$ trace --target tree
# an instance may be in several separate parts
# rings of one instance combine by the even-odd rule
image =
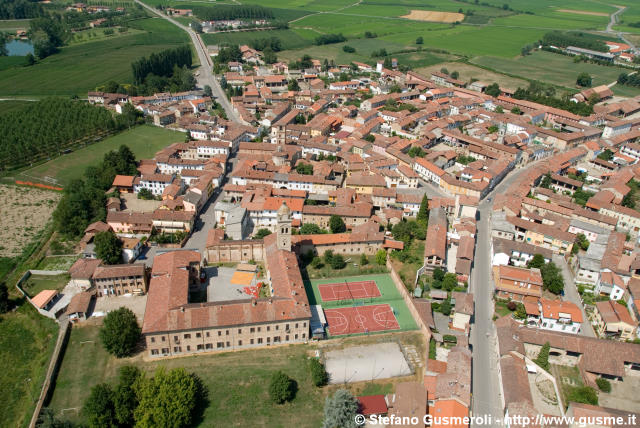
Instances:
[[[261,228],[254,234],[253,239],[264,239],[264,238],[272,233],[269,229],[263,228]]]
[[[496,83],[492,83],[485,88],[485,94],[495,97],[498,97],[501,93],[501,91],[498,84]]]
[[[205,85],[203,91],[205,96],[212,97],[212,90],[211,86],[207,85]]]
[[[546,173],[543,178],[541,182],[540,187],[548,189],[550,188],[552,182],[551,175],[550,173]]]
[[[143,188],[139,190],[138,195],[137,194],[138,199],[147,200],[151,200],[155,199],[155,197],[151,191],[147,188]]]
[[[342,389],[338,389],[332,397],[327,397],[325,401],[323,428],[356,428],[357,426],[355,419],[359,409],[359,404],[356,398],[348,390]]]
[[[206,391],[197,375],[187,372],[182,368],[178,368],[167,371],[160,367],[155,373],[153,378],[143,378],[139,383],[137,394],[139,404],[135,410],[134,415],[136,428],[171,427],[185,427],[191,425],[195,411],[205,399]]]
[[[119,358],[131,356],[140,338],[141,330],[138,324],[135,314],[129,309],[124,306],[114,311],[109,312],[105,318],[99,334],[105,348],[110,353]]]
[[[28,53],[25,57],[25,66],[31,66],[35,64],[36,62],[35,56],[31,53]]]
[[[313,166],[310,164],[299,162],[296,166],[296,171],[298,174],[305,175],[313,175]]]
[[[272,401],[278,404],[282,404],[293,399],[295,397],[296,387],[295,381],[281,371],[276,371],[271,378],[269,388],[269,394]]]
[[[582,72],[577,76],[576,83],[578,86],[585,87],[590,87],[592,84],[592,77],[588,74],[590,73]]]
[[[504,113],[504,109],[500,106],[497,106],[494,111],[497,113],[501,114]]]
[[[518,319],[522,320],[526,318],[526,311],[525,306],[521,303],[517,303],[514,315],[516,319]]]
[[[377,251],[376,256],[376,263],[379,265],[384,265],[386,264],[387,254],[385,250],[381,249]]]
[[[324,265],[321,258],[317,256],[313,258],[311,262],[311,266],[316,269],[319,269],[323,267]]]
[[[367,258],[366,254],[362,254],[360,258],[360,265],[363,266],[367,265],[369,263],[368,256]]]
[[[444,278],[445,274],[443,270],[441,268],[437,267],[433,269],[432,276],[435,281],[442,281]]]
[[[319,387],[323,386],[327,384],[329,379],[328,373],[326,372],[325,367],[317,358],[311,358],[309,364],[311,375],[312,380],[315,386]]]
[[[115,415],[115,409],[113,399],[113,392],[108,384],[102,383],[94,386],[84,404],[82,409],[82,413],[87,423],[89,428],[114,428],[118,427]]]
[[[340,254],[334,254],[331,259],[331,260],[330,264],[333,269],[337,270],[342,269],[346,266],[346,262],[344,261],[344,257]]]
[[[574,247],[576,246],[580,249],[584,250],[584,251],[588,250],[590,243],[584,234],[580,233],[576,236],[575,244],[574,242]],[[572,251],[573,253],[573,248]]]
[[[454,70],[451,74],[450,76],[454,79],[458,79],[459,75],[459,73],[458,72]]]
[[[451,291],[456,287],[457,287],[458,283],[456,275],[453,273],[446,273],[442,281],[442,287],[447,291]]]
[[[111,231],[104,231],[96,234],[94,238],[95,248],[97,256],[106,264],[116,264],[121,261],[122,249],[122,241]]]
[[[138,404],[138,399],[136,393],[136,386],[138,381],[141,377],[141,372],[137,367],[131,366],[122,366],[119,371],[119,382],[113,393],[113,399],[115,410],[115,417],[118,423],[122,426],[134,426],[134,412]]]
[[[424,41],[422,36],[418,36],[420,37],[417,37],[415,43],[419,45],[421,45],[425,42]]]
[[[420,223],[425,227],[428,225],[429,211],[429,201],[426,192],[423,196],[418,213],[417,214],[416,220]]]
[[[543,281],[543,288],[555,294],[559,294],[563,291],[564,287],[564,280],[559,268],[553,262],[549,262],[542,266],[540,269]]]
[[[550,343],[546,342],[541,348],[538,355],[534,361],[536,364],[542,368],[547,371],[549,370],[549,359]]]
[[[443,315],[448,316],[451,314],[452,308],[451,304],[449,300],[444,300],[440,306],[440,311]]]
[[[604,152],[599,153],[597,157],[602,160],[609,161],[613,158],[613,152],[609,149],[608,148],[603,151]]]
[[[545,259],[543,255],[538,253],[534,255],[534,256],[527,264],[527,268],[531,269],[532,268],[536,268],[540,269],[545,263]]]
[[[288,84],[288,90],[291,91],[299,91],[300,89],[300,87],[296,79],[291,79]]]
[[[635,202],[635,189],[631,188],[628,193],[624,196],[621,202],[621,205],[625,207],[631,208],[635,208],[636,203]]]
[[[346,231],[346,226],[343,220],[340,216],[334,214],[330,216],[329,222],[329,226],[331,233],[342,233]]]
[[[603,378],[596,378],[596,383],[599,389],[604,392],[607,393],[611,392],[611,384],[607,379]]]
[[[333,250],[326,250],[323,256],[324,260],[324,261],[327,265],[331,265],[333,258],[334,257]]]
[[[420,157],[424,157],[425,153],[423,149],[419,146],[412,146],[407,153],[411,158]]]
[[[5,283],[0,283],[0,314],[2,314],[8,312],[10,306],[9,301],[8,289]]]
[[[343,49],[344,52],[349,53],[355,53],[356,51],[356,49],[351,46],[347,45],[344,45],[342,49]]]
[[[519,107],[516,106],[511,109],[511,113],[518,115],[522,114],[522,113]]]

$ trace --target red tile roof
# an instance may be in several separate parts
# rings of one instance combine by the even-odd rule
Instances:
[[[388,410],[387,404],[384,395],[374,395],[370,396],[358,396],[357,399],[360,404],[360,413],[365,416],[386,414]]]

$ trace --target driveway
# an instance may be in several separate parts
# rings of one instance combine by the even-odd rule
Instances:
[[[561,269],[565,284],[564,291],[564,300],[574,303],[579,307],[583,318],[580,335],[591,337],[596,337],[591,325],[585,312],[581,299],[574,282],[572,274],[564,258],[560,255],[554,253],[553,258],[553,262]]]

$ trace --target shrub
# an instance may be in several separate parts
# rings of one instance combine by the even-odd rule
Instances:
[[[376,263],[379,265],[384,265],[386,264],[387,254],[385,250],[381,249],[376,253]]]
[[[567,398],[569,402],[583,403],[585,404],[598,405],[598,398],[596,390],[590,387],[586,386],[576,387],[571,388],[568,394]]]
[[[291,401],[295,396],[295,381],[287,376],[286,374],[281,371],[277,371],[272,375],[269,387],[269,394],[272,400],[273,401],[278,404],[283,404],[284,402]]]
[[[448,335],[443,335],[443,340],[444,342],[453,343],[457,343],[457,339],[455,335],[450,335],[446,334]]]
[[[509,301],[507,304],[507,308],[511,311],[515,311],[517,307],[517,305],[515,301]]]
[[[537,365],[548,371],[549,369],[549,360],[548,362],[549,356],[550,346],[549,342],[546,342],[541,348],[539,353],[537,357],[534,361]]]

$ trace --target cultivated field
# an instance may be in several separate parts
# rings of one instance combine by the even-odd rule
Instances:
[[[45,177],[51,177],[56,179],[58,185],[64,186],[74,179],[80,178],[87,166],[98,164],[107,152],[118,149],[123,144],[130,147],[138,159],[153,157],[157,151],[172,143],[184,141],[184,133],[164,129],[149,125],[143,125],[121,133],[52,160],[17,174],[16,178],[23,180],[32,180],[43,181]]]
[[[56,206],[61,196],[59,192],[27,187],[7,185],[0,185],[0,257],[13,257],[19,255],[24,247],[36,237],[44,228]]]
[[[528,81],[522,79],[514,78],[498,73],[491,72],[479,67],[460,62],[448,62],[417,69],[414,71],[428,78],[432,72],[441,70],[441,68],[446,68],[450,73],[454,71],[458,71],[460,80],[468,82],[472,79],[476,79],[488,84],[497,83],[502,87],[516,90],[515,89],[528,86]]]
[[[9,57],[14,63],[11,68],[2,67],[2,61],[0,61],[0,95],[71,95],[86,96],[86,93],[111,80],[123,83],[131,83],[133,78],[130,64],[139,57],[187,42],[188,38],[186,33],[163,19],[150,18],[132,22],[131,27],[135,30],[129,34],[112,38],[73,44],[62,48],[60,52],[45,59],[30,67],[22,67],[24,59],[19,57]]]
[[[461,13],[443,12],[434,11],[416,10],[411,10],[410,14],[401,16],[403,18],[420,21],[437,22],[451,23],[456,22],[460,22],[464,19],[465,15]]]
[[[545,82],[551,83],[569,88],[574,88],[577,75],[582,72],[588,72],[593,78],[593,86],[608,84],[616,80],[621,72],[627,72],[627,70],[613,66],[604,66],[588,63],[575,63],[571,57],[561,55],[543,51],[537,51],[530,55],[513,59],[493,57],[481,57],[472,59],[471,62],[490,68],[494,70]],[[633,94],[633,88],[628,93]],[[635,94],[640,94],[638,89]]]
[[[600,16],[609,16],[609,14],[601,12],[597,12],[580,10],[560,9],[556,10],[559,12],[577,14],[585,15]]]

